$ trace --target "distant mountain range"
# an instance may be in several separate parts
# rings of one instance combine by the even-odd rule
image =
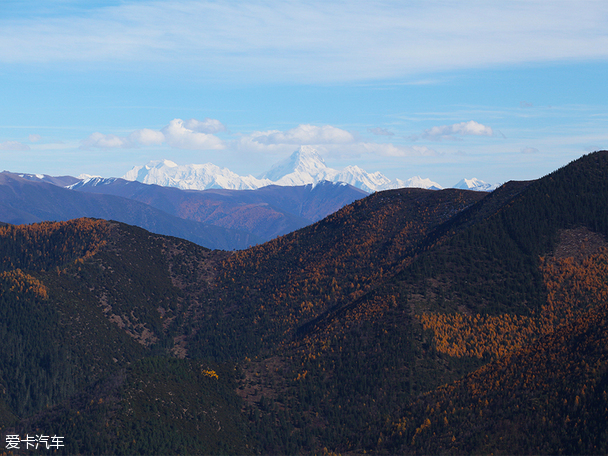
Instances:
[[[0,221],[12,224],[26,224],[45,221],[64,221],[81,217],[88,217],[119,221],[139,226],[155,233],[180,237],[211,248],[228,250],[244,248],[264,241],[254,234],[236,230],[230,230],[220,227],[180,218],[141,202],[115,195],[97,194],[74,191],[48,182],[54,178],[47,176],[19,175],[3,171],[0,175]]]
[[[213,189],[203,191],[189,190],[151,185],[114,178],[93,178],[82,180],[68,176],[59,177],[3,172],[0,176],[0,221],[13,224],[21,224],[45,221],[63,221],[80,217],[91,217],[118,221],[138,226],[158,234],[170,235],[186,239],[208,248],[229,250],[246,248],[294,231],[317,221],[368,194],[347,184],[322,182],[315,186],[309,185],[286,187],[270,186],[248,191]]]
[[[268,171],[257,178],[251,175],[240,176],[226,168],[221,168],[210,163],[205,164],[179,165],[169,160],[160,160],[152,161],[143,166],[136,166],[122,177],[127,180],[176,188],[201,190],[210,189],[232,189],[236,190],[255,189],[270,185],[295,186],[311,184],[315,185],[324,181],[347,183],[366,192],[373,192],[390,189],[412,187],[439,190],[444,187],[428,178],[414,177],[406,180],[390,179],[379,172],[369,173],[357,166],[351,165],[340,171],[328,167],[313,146],[302,146],[288,158],[276,164]],[[461,180],[454,188],[489,191],[497,187],[474,178]]]
[[[118,221],[138,226],[158,234],[170,235],[186,239],[208,248],[228,250],[241,249],[268,241],[304,227],[322,219],[346,205],[377,191],[409,187],[438,190],[442,188],[438,183],[418,177],[405,180],[391,180],[379,172],[369,173],[356,166],[349,166],[340,171],[327,167],[319,153],[312,146],[302,146],[287,159],[278,163],[260,177],[242,176],[212,164],[180,166],[168,160],[153,161],[144,166],[135,167],[122,178],[55,176],[36,174],[18,174],[6,172],[0,174],[0,222],[19,224],[47,221],[63,221],[80,217],[92,217]],[[491,191],[493,186],[477,179],[462,179],[455,187],[461,189]]]
[[[255,237],[256,243],[265,241],[290,232],[315,222],[360,198],[367,196],[366,192],[343,183],[321,182],[314,186],[310,184],[285,187],[270,185],[254,190],[231,190],[227,189],[189,190],[146,184],[113,178],[108,179],[94,178],[71,185],[70,189],[82,192],[118,196],[140,202],[179,218],[247,233]]]

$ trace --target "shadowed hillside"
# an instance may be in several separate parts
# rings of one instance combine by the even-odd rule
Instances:
[[[120,179],[103,179],[99,178],[82,182],[70,187],[79,192],[114,195],[141,202],[177,217],[223,228],[248,233],[261,243],[296,230],[319,220],[358,199],[365,197],[367,193],[349,185],[324,181],[316,185],[290,186],[285,187],[273,185],[254,190],[239,190],[211,189],[202,191],[194,190],[183,190],[172,187],[165,187]]]

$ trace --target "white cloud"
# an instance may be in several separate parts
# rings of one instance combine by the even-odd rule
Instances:
[[[246,153],[263,153],[280,154],[292,152],[295,150],[293,144],[266,144],[256,141],[254,135],[260,132],[255,132],[250,135],[243,135],[237,140],[232,141],[230,144],[230,148]]]
[[[219,149],[224,149],[225,145],[221,139],[214,135],[205,133],[198,132],[186,127],[182,119],[174,119],[165,127],[162,130],[166,141],[170,146],[182,149],[200,150]],[[192,118],[190,122],[195,121]]]
[[[532,147],[523,147],[519,150],[524,154],[534,154],[539,152],[540,151],[536,148]]]
[[[374,128],[368,128],[367,130],[373,134],[375,135],[384,136],[392,136],[395,134],[394,133],[386,129],[380,127],[376,127]]]
[[[37,142],[41,140],[41,136],[38,134],[30,134],[28,137],[29,141],[32,142]]]
[[[0,144],[0,150],[7,151],[23,151],[30,150],[30,147],[27,145],[17,141],[6,141],[1,143]]]
[[[320,127],[312,125],[304,124],[284,132],[276,130],[264,132],[255,132],[250,135],[252,140],[261,144],[269,145],[274,144],[312,145],[331,144],[347,144],[352,143],[356,140],[352,134],[344,130],[328,125]]]
[[[148,129],[141,129],[133,132],[129,135],[129,139],[131,142],[147,146],[152,145],[158,145],[162,144],[165,140],[164,134],[160,131]]]
[[[455,140],[459,136],[467,136],[471,135],[476,136],[493,136],[494,134],[492,128],[471,120],[472,121],[458,123],[450,125],[436,126],[433,127],[424,131],[420,137],[432,140],[441,140],[445,139],[450,140]],[[413,139],[419,139],[418,135],[410,138]]]
[[[435,156],[439,155],[436,150],[423,146],[415,146],[411,147],[395,145],[390,143],[361,143],[367,153],[374,155],[386,157],[401,157],[424,156]]]
[[[436,151],[424,146],[403,146],[390,143],[382,143],[358,141],[356,135],[330,125],[319,127],[311,125],[299,125],[298,127],[285,131],[274,130],[262,132],[258,131],[251,134],[242,136],[239,140],[232,143],[231,147],[243,152],[268,153],[284,154],[293,152],[300,145],[312,145],[325,155],[342,158],[366,156],[391,157],[434,156],[439,155]]]
[[[183,119],[174,119],[160,131],[146,128],[133,131],[126,137],[96,132],[81,142],[81,148],[133,148],[141,146],[149,146],[160,145],[165,143],[175,148],[197,150],[222,149],[226,147],[221,139],[212,134],[199,132],[185,126]],[[195,128],[213,130],[220,128],[225,128],[219,121],[212,119],[206,119],[202,122],[195,119],[190,119],[186,123]]]
[[[211,134],[226,131],[226,127],[218,120],[214,119],[206,118],[202,121],[193,118],[184,122],[185,128],[198,132]]]
[[[122,137],[112,134],[103,134],[99,132],[94,132],[86,139],[81,142],[81,147],[86,149],[91,148],[125,148],[132,147],[132,143],[128,138]]]
[[[0,63],[83,63],[98,62],[118,68],[131,64],[150,64],[157,68],[196,69],[197,73],[219,79],[236,78],[243,80],[335,81],[384,79],[424,73],[518,63],[600,59],[608,59],[608,2],[596,0],[548,0],[470,1],[466,2],[427,0],[369,2],[362,0],[348,2],[257,0],[246,2],[223,2],[184,0],[159,0],[152,2],[122,2],[113,5],[92,7],[81,1],[55,14],[38,14],[35,4],[18,18],[8,14],[0,19]]]

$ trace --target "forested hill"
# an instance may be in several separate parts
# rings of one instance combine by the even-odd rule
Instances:
[[[194,244],[119,223],[88,219],[0,228],[0,336],[0,427],[2,435],[64,435],[64,453],[99,454],[250,453],[254,454],[339,453],[604,453],[608,450],[606,430],[608,364],[604,326],[607,319],[608,151],[588,155],[537,181],[510,182],[490,194],[459,190],[402,189],[375,193],[310,226],[251,249],[232,253],[208,250]]]

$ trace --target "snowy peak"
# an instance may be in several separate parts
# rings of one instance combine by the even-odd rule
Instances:
[[[187,165],[180,166],[169,160],[154,160],[143,166],[136,166],[122,177],[127,180],[169,187],[176,187],[182,189],[190,189],[201,190],[213,188],[233,189],[238,190],[259,188],[273,183],[266,179],[257,179],[252,176],[240,176],[225,168],[221,168],[211,163]]]
[[[465,178],[456,183],[453,188],[461,189],[465,189],[479,191],[484,191],[488,192],[496,189],[497,185],[490,184],[476,178],[468,179]]]
[[[275,165],[267,172],[260,176],[260,179],[268,179],[279,185],[302,185],[310,183],[314,184],[322,180],[332,180],[327,178],[337,172],[327,167],[316,149],[311,146],[302,146],[291,155],[291,156]]]
[[[397,184],[379,172],[368,173],[357,166],[349,166],[340,171],[327,167],[323,159],[315,148],[311,146],[302,146],[288,158],[272,167],[270,171],[262,175],[261,178],[269,179],[277,185],[288,186],[306,185],[310,184],[315,185],[323,181],[347,183],[368,193],[391,188],[397,188]]]
[[[151,161],[147,164],[145,166],[146,169],[150,169],[175,168],[179,166],[174,162],[170,160],[164,159],[162,160],[153,160]]]
[[[69,185],[65,188],[72,189],[77,189],[83,187],[93,187],[103,185],[108,185],[116,181],[118,178],[104,178],[96,176],[91,176],[84,179],[71,185]]]
[[[421,188],[435,190],[440,190],[444,188],[441,185],[433,181],[428,178],[421,178],[420,176],[416,176],[411,178],[404,181],[397,179],[397,181],[400,185],[400,187],[408,187]]]
[[[142,178],[146,180],[147,176],[154,175],[165,174],[167,170],[178,167],[177,164],[169,160],[164,159],[162,160],[154,160],[150,162],[143,166],[137,166],[132,169],[126,173],[123,177],[124,179],[133,181],[137,180],[143,182]]]
[[[316,149],[311,146],[302,146],[290,156],[290,160],[293,160],[294,166],[293,171],[314,173],[328,169],[324,161]]]
[[[372,173],[368,173],[362,169],[355,165],[351,165],[335,175],[335,181],[345,182],[353,186],[364,190],[368,192],[372,192],[389,188],[392,188],[390,179],[379,172]]]

